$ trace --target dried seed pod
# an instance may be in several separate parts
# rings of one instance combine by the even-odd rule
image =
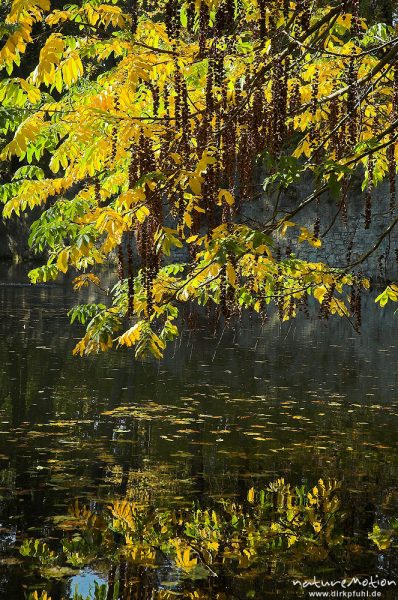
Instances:
[[[277,308],[279,320],[282,322],[284,318],[284,303],[285,299],[283,293],[284,290],[282,281],[282,269],[280,265],[278,265],[277,273],[273,274],[274,283],[273,292],[273,296],[274,302]]]
[[[129,189],[132,189],[138,180],[140,176],[139,170],[138,153],[137,148],[133,147],[131,155],[131,158],[128,171]]]
[[[298,22],[301,29],[304,32],[308,30],[310,25],[310,0],[297,0],[296,5],[296,12],[298,16]]]
[[[135,35],[137,29],[138,21],[138,4],[137,0],[130,0],[130,5],[131,25],[131,31],[132,35]]]
[[[389,187],[390,203],[389,205],[390,213],[394,213],[395,208],[396,204],[396,174],[397,166],[395,156],[395,144],[392,143],[387,149],[388,170],[389,178]]]
[[[188,90],[186,80],[182,76],[181,83],[181,112],[182,134],[182,152],[187,156],[189,152],[190,139],[191,131],[191,126],[189,118],[189,111]]]
[[[208,34],[209,24],[209,9],[205,1],[201,0],[199,14],[199,52],[200,56],[205,56],[206,52],[206,42]]]
[[[328,128],[330,132],[330,145],[336,155],[336,158],[342,158],[341,139],[339,133],[340,112],[339,99],[335,98],[330,101],[329,105]]]
[[[354,36],[359,36],[361,32],[360,15],[360,0],[351,0],[350,5],[351,3],[352,23],[352,32]]]
[[[258,154],[264,146],[264,126],[263,128],[264,120],[264,107],[265,101],[263,89],[259,89],[255,90],[253,97],[251,121],[251,129],[253,138],[254,148],[255,153]]]
[[[390,205],[390,212],[393,213],[396,205],[396,188],[397,162],[395,156],[395,150],[396,144],[394,138],[395,132],[392,132],[390,138],[390,145],[387,149],[387,155],[389,179]],[[390,123],[395,123],[398,118],[398,67],[395,66],[392,80],[393,90],[392,111],[391,109]]]
[[[165,20],[166,30],[169,38],[173,39],[177,38],[179,33],[180,27],[179,10],[179,6],[177,0],[168,0],[166,4],[165,11]]]
[[[384,280],[385,278],[385,256],[384,254],[380,254],[378,257],[378,273],[380,280]]]
[[[100,192],[101,190],[100,181],[97,179],[96,178],[94,185],[94,191],[95,199],[98,206],[101,202],[101,196]]]
[[[150,318],[153,313],[153,282],[155,275],[155,273],[153,269],[149,267],[145,267],[143,271],[144,282],[144,286],[146,298],[146,312],[147,318]]]
[[[221,266],[220,277],[220,305],[221,313],[225,316],[227,316],[227,286],[226,265]]]
[[[309,318],[308,296],[308,295],[306,291],[305,290],[301,298],[300,305],[300,309],[304,314],[306,318]],[[303,283],[302,286],[303,288]]]
[[[347,98],[348,129],[348,137],[349,151],[352,151],[357,142],[358,132],[358,112],[357,108],[358,100],[358,85],[357,81],[358,73],[354,58],[353,56],[350,60],[347,73],[347,83],[348,87]]]
[[[283,14],[285,22],[287,22],[289,17],[290,4],[290,0],[283,0]]]
[[[228,127],[223,130],[221,150],[221,159],[227,186],[231,189],[233,189],[235,184],[236,162],[237,152],[237,128],[236,121],[234,118]]]
[[[340,194],[341,198],[340,203],[341,201],[341,218],[343,223],[347,228],[348,220],[348,197],[349,179],[346,175],[342,181],[341,188],[341,192]]]
[[[174,88],[175,92],[174,107],[174,111],[175,125],[177,130],[179,130],[183,127],[182,116],[182,75],[177,61],[175,61],[174,66]]]
[[[314,74],[311,86],[311,99],[310,103],[311,123],[309,131],[309,141],[312,148],[313,148],[319,143],[319,139],[318,132],[316,128],[316,116],[318,103],[319,83],[319,73],[318,68]]]
[[[290,319],[294,316],[295,308],[295,301],[293,295],[291,294],[289,299],[288,312],[288,318]]]
[[[113,164],[116,158],[117,150],[117,130],[116,126],[113,126],[111,136],[111,149],[110,160],[111,164]]]
[[[371,224],[372,216],[372,204],[373,182],[373,171],[374,165],[373,158],[369,156],[368,163],[368,177],[367,188],[365,196],[365,212],[364,225],[365,229],[369,229]]]
[[[247,201],[253,196],[253,159],[255,152],[255,143],[253,135],[253,131],[247,122],[242,126],[238,144],[238,166],[237,170],[239,174],[240,196],[242,201]]]
[[[123,250],[121,245],[119,245],[118,248],[118,264],[117,269],[119,281],[124,279],[124,261]]]
[[[335,283],[332,283],[329,287],[326,293],[323,298],[320,309],[319,316],[320,319],[328,319],[330,315],[331,303],[332,302],[336,286],[335,287]]]
[[[134,278],[133,261],[132,238],[132,234],[130,233],[128,238],[127,247],[127,266],[128,288],[128,316],[131,317],[134,313]]]
[[[300,85],[299,81],[295,81],[292,87],[289,98],[289,117],[293,117],[298,114],[301,108],[301,96]]]
[[[227,34],[232,33],[235,19],[235,4],[234,0],[223,0],[220,4],[217,11],[215,21],[215,25],[214,27],[217,35],[221,35],[223,33]]]
[[[320,234],[320,217],[318,214],[315,219],[314,225],[313,228],[313,235],[316,240],[319,240]]]
[[[350,310],[353,317],[355,318],[354,325],[355,330],[358,332],[360,331],[361,323],[361,294],[358,285],[354,284],[351,289],[350,302]]]
[[[195,21],[195,0],[189,0],[186,5],[187,24],[187,28],[190,32],[193,29]]]
[[[258,33],[260,38],[263,39],[265,38],[267,34],[266,21],[266,0],[258,0],[259,15],[258,28]]]
[[[279,58],[275,60],[272,79],[272,109],[273,119],[272,132],[273,150],[276,155],[279,154],[286,137],[287,96],[288,67],[288,60],[286,59],[282,61]]]

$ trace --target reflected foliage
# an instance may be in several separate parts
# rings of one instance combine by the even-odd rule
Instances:
[[[341,508],[340,484],[336,479],[321,480],[312,488],[293,486],[281,478],[258,490],[251,486],[244,499],[220,499],[205,507],[197,503],[172,509],[120,498],[105,507],[95,509],[76,502],[70,507],[69,514],[58,519],[64,534],[57,545],[40,539],[26,539],[19,550],[45,578],[65,577],[74,569],[93,565],[100,570],[99,562],[108,565],[108,586],[96,583],[90,598],[98,599],[141,597],[130,594],[144,585],[143,572],[151,579],[152,597],[167,600],[181,595],[185,598],[226,598],[224,591],[230,589],[236,579],[253,585],[257,577],[264,575],[279,556],[290,566],[286,577],[306,577],[301,561],[318,565],[342,555],[352,540],[344,534],[346,515]],[[173,575],[173,580],[165,578],[164,567]],[[368,535],[380,547],[374,532]],[[83,598],[76,589],[74,599],[79,600]],[[207,596],[209,588],[218,595]]]

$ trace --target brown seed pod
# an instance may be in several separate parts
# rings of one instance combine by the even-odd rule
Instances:
[[[298,22],[300,29],[304,32],[308,30],[310,25],[310,0],[297,0],[296,5],[296,13],[298,18]]]
[[[94,191],[95,199],[98,206],[101,202],[101,197],[100,193],[101,189],[100,182],[98,179],[96,179],[94,185]]]
[[[329,287],[324,297],[323,298],[320,309],[319,316],[320,319],[328,319],[330,315],[331,303],[334,295],[335,289],[335,283],[332,283]]]
[[[178,37],[179,32],[180,28],[179,9],[179,5],[177,0],[168,0],[166,4],[165,11],[165,22],[167,34],[170,39],[174,39]]]
[[[137,148],[133,147],[131,154],[131,158],[128,171],[129,189],[132,189],[138,180],[140,176],[139,170],[138,153]]]
[[[295,306],[295,300],[292,294],[289,298],[288,313],[288,318],[290,319],[294,316]]]
[[[295,81],[292,87],[289,97],[289,116],[292,117],[299,113],[301,106],[301,96],[300,85],[299,81]]]
[[[258,0],[259,15],[259,19],[257,27],[258,29],[258,34],[261,39],[265,38],[267,34],[266,19],[266,0]]]
[[[350,307],[351,313],[354,318],[354,326],[355,330],[359,333],[361,328],[362,315],[361,306],[361,293],[360,289],[358,285],[354,284],[351,289],[350,302]]]
[[[232,33],[234,25],[235,19],[235,4],[234,0],[223,0],[219,5],[216,15],[214,27],[215,31],[217,35],[225,34],[227,35]]]
[[[389,205],[390,213],[394,213],[395,208],[396,204],[396,174],[397,166],[395,158],[395,145],[391,144],[387,149],[388,170],[389,178],[389,185],[390,203]]]
[[[118,265],[117,269],[119,281],[124,279],[124,261],[123,250],[121,245],[119,245],[118,248]]]
[[[320,234],[320,217],[318,214],[315,219],[314,225],[313,228],[313,235],[316,240],[319,240]]]
[[[272,134],[273,152],[277,155],[279,154],[286,137],[287,96],[287,87],[289,63],[287,59],[282,61],[279,58],[275,60],[272,78],[272,113],[273,117]]]
[[[128,288],[128,316],[131,317],[134,313],[134,277],[133,260],[132,239],[132,235],[131,231],[128,238],[127,247],[127,266]]]
[[[277,307],[279,320],[282,322],[284,318],[284,301],[285,301],[283,293],[284,289],[282,282],[282,269],[280,265],[278,267],[277,273],[273,275],[274,283],[274,288],[273,293],[274,301]]]
[[[112,129],[111,138],[111,149],[110,160],[111,164],[113,164],[115,160],[117,152],[117,129],[115,125]]]
[[[186,4],[187,24],[187,30],[192,31],[194,26],[195,20],[195,0],[189,0]]]
[[[318,103],[319,83],[319,73],[318,68],[314,74],[311,86],[311,91],[310,112],[312,117],[309,132],[309,140],[310,144],[313,148],[318,145],[319,141],[319,133],[316,127],[316,116]]]
[[[130,0],[130,5],[131,25],[131,31],[132,35],[135,35],[137,29],[138,21],[138,4],[137,0]]]
[[[306,291],[305,290],[301,298],[300,305],[300,310],[304,313],[305,317],[309,318],[308,296],[308,295]],[[303,285],[303,283],[301,287],[305,286]]]
[[[329,104],[328,128],[331,133],[330,136],[330,145],[332,149],[335,153],[337,158],[341,158],[342,154],[340,145],[341,139],[339,133],[340,109],[339,102],[337,98],[332,99]]]
[[[385,256],[384,254],[380,254],[378,257],[378,273],[380,280],[384,280],[385,278]]]
[[[156,274],[153,268],[149,267],[145,267],[143,271],[144,285],[145,292],[147,305],[146,306],[146,311],[147,319],[151,317],[153,313],[153,281]]]
[[[199,55],[203,57],[206,55],[206,43],[208,34],[209,26],[209,19],[210,15],[209,13],[209,9],[205,1],[206,0],[201,0],[199,14]]]
[[[354,58],[353,56],[350,60],[347,72],[347,86],[348,84],[347,101],[348,127],[348,140],[349,151],[352,151],[357,142],[358,134],[358,112],[357,108],[358,98],[358,85],[357,81],[358,73]]]
[[[374,165],[373,158],[369,156],[368,163],[368,177],[367,188],[365,196],[365,208],[364,225],[365,229],[369,229],[371,224],[372,218],[372,207],[373,183],[373,171]]]
[[[394,139],[395,132],[391,132],[390,145],[387,149],[387,155],[389,179],[390,203],[390,212],[393,213],[396,205],[396,188],[397,162],[395,156],[395,151],[396,143]],[[392,82],[393,90],[392,110],[391,111],[390,122],[393,123],[398,119],[398,68],[396,65],[394,69]]]
[[[354,36],[359,36],[361,32],[360,17],[360,0],[351,0],[350,5],[351,3],[352,23],[352,32]]]
[[[342,180],[340,196],[341,208],[341,218],[343,223],[347,228],[348,220],[348,197],[349,179],[346,175]]]

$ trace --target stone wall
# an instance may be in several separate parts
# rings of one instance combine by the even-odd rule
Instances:
[[[365,229],[364,216],[365,194],[361,192],[360,181],[356,180],[347,194],[347,209],[348,217],[345,223],[340,206],[340,202],[329,195],[323,195],[319,206],[320,228],[322,247],[318,249],[312,247],[306,242],[296,243],[298,230],[292,227],[287,230],[286,238],[279,238],[282,256],[287,245],[300,258],[312,261],[320,261],[338,267],[345,267],[348,263],[352,263],[375,246],[379,239],[397,214],[390,215],[389,183],[385,182],[376,187],[372,195],[372,221],[369,229]],[[378,279],[393,280],[398,278],[398,224],[363,264],[359,267],[365,275]],[[271,216],[276,198],[265,194],[255,204],[242,205],[240,218],[259,227],[258,223],[265,223]],[[288,213],[314,191],[312,181],[302,181],[300,185],[281,196],[279,205],[283,215]],[[316,200],[291,220],[313,231],[317,209]],[[347,256],[350,246],[352,247],[351,256]]]

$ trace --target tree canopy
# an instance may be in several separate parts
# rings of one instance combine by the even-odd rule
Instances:
[[[29,273],[33,283],[55,279],[60,273],[75,272],[74,287],[96,286],[104,296],[103,303],[77,305],[70,317],[86,326],[86,333],[74,350],[81,355],[118,346],[134,347],[137,356],[149,353],[160,359],[167,342],[178,335],[178,316],[182,303],[212,306],[227,322],[245,309],[266,315],[268,305],[275,305],[281,320],[292,319],[312,295],[319,304],[321,319],[333,314],[349,318],[359,328],[361,289],[370,285],[355,269],[363,258],[337,268],[323,263],[300,260],[292,252],[282,259],[275,240],[293,230],[299,243],[322,246],[318,215],[312,229],[297,224],[294,217],[312,203],[319,214],[327,194],[334,194],[345,219],[349,181],[354,173],[363,177],[365,228],[372,227],[372,188],[386,178],[390,183],[390,223],[382,238],[397,225],[396,193],[398,102],[398,37],[392,8],[384,2],[380,23],[366,20],[358,0],[340,2],[247,0],[85,1],[75,5],[45,0],[13,0],[1,26],[0,66],[4,74],[0,81],[0,126],[4,137],[1,159],[22,163],[1,188],[5,218],[35,208],[41,212],[31,229],[31,250],[46,254],[47,262]],[[267,219],[255,227],[241,218],[241,208],[264,194],[276,199]],[[287,214],[280,209],[279,196],[311,174],[314,190]],[[119,281],[109,293],[101,284],[101,265],[116,262]],[[398,299],[398,286],[391,284],[379,298],[381,304]],[[267,179],[260,182],[259,171],[267,164]]]

